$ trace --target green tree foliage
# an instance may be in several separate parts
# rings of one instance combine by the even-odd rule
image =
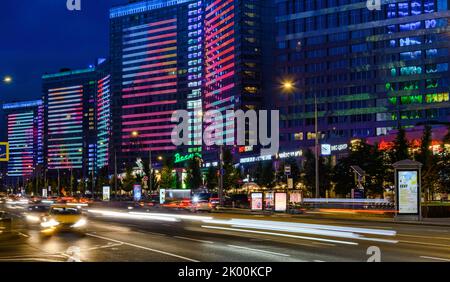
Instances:
[[[201,171],[200,162],[200,158],[196,157],[194,158],[188,162],[187,173],[187,178],[186,176],[185,182],[186,186],[190,188],[191,189],[196,189],[200,188],[203,184],[203,180]]]
[[[410,158],[409,149],[409,145],[408,141],[406,137],[406,133],[404,129],[401,127],[398,131],[391,154],[391,163],[393,163],[404,160]]]
[[[176,178],[173,173],[174,165],[173,160],[169,158],[167,160],[166,158],[161,172],[160,188],[169,189],[177,187],[176,180]]]
[[[238,187],[238,182],[240,178],[240,173],[238,169],[234,166],[234,162],[232,153],[229,149],[225,147],[223,150],[223,170],[224,168],[223,184],[224,190],[230,190]]]
[[[266,161],[264,162],[258,162],[255,168],[254,176],[258,185],[262,187],[273,187],[274,182],[275,178],[275,172],[273,168],[273,165],[271,161]]]
[[[106,166],[98,170],[97,176],[96,187],[96,191],[97,193],[101,193],[103,186],[109,186],[110,184],[109,176],[108,171],[108,166],[107,168]]]
[[[218,171],[216,167],[210,166],[208,169],[206,176],[206,185],[209,190],[216,190],[218,187]]]
[[[351,167],[352,166],[358,166],[365,171],[366,175],[363,185],[367,194],[370,195],[379,195],[383,193],[383,185],[386,178],[386,172],[387,166],[384,159],[383,153],[379,151],[377,145],[373,146],[368,144],[363,140],[352,145],[348,156],[340,160],[333,170],[333,175],[332,179],[335,184],[335,190],[337,194],[346,195],[351,192],[351,189],[356,188],[355,175]]]
[[[130,192],[133,190],[133,186],[136,182],[136,179],[134,175],[133,174],[133,169],[131,165],[130,165],[126,167],[125,172],[125,176],[122,180],[122,190],[127,191],[125,192]]]
[[[305,153],[304,157],[305,159],[302,167],[300,176],[302,181],[305,185],[311,196],[315,196],[315,191],[316,183],[315,185],[316,173],[315,155],[312,150],[308,149]],[[327,189],[331,189],[331,165],[330,160],[320,157],[319,160],[319,189],[320,197],[324,197]],[[292,164],[291,169],[292,171]],[[294,171],[291,172],[294,173]],[[294,180],[295,183],[295,177]]]

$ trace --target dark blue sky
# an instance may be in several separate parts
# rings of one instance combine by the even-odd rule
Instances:
[[[67,11],[66,6],[66,0],[2,0],[0,23],[2,32],[0,42],[0,76],[3,80],[4,75],[11,75],[14,79],[14,83],[10,85],[0,85],[0,101],[8,102],[26,99],[38,99],[41,95],[41,75],[46,72],[56,72],[63,67],[74,68],[83,68],[94,62],[97,57],[104,57],[108,55],[109,30],[109,8],[114,5],[127,3],[127,0],[81,0],[82,6],[82,11]]]

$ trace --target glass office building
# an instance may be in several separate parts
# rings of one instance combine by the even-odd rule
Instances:
[[[381,1],[380,10],[368,5],[366,0],[277,0],[276,65],[278,86],[276,104],[281,111],[281,145],[285,148],[306,148],[314,145],[315,133],[315,116],[317,104],[319,139],[322,144],[330,144],[336,154],[352,139],[385,135],[392,129],[400,127],[411,127],[426,122],[440,123],[449,121],[450,113],[449,90],[449,22],[448,0]],[[287,83],[293,83],[292,89],[286,89]]]
[[[3,104],[2,108],[6,116],[7,126],[7,139],[9,143],[10,153],[9,152],[10,159],[7,165],[7,183],[15,185],[23,183],[32,177],[36,169],[40,169],[43,162],[43,105],[42,100],[34,100],[32,101],[27,101]]]
[[[262,13],[268,9],[272,1],[242,0],[184,0],[170,1],[152,0],[133,3],[123,6],[112,8],[110,12],[111,28],[112,99],[113,139],[120,163],[132,163],[139,157],[147,160],[151,150],[153,158],[163,155],[211,153],[212,158],[217,159],[217,148],[208,148],[202,145],[202,131],[206,125],[202,123],[205,110],[220,110],[224,115],[226,110],[249,109],[258,109],[262,106],[263,96],[263,77],[268,67],[263,65],[263,55],[269,50],[270,40],[262,40],[264,22],[269,22],[269,17],[264,17]],[[171,141],[171,133],[175,125],[170,119],[174,110],[188,110],[190,117],[190,126],[189,145],[176,147]]]
[[[97,109],[96,102],[97,98],[103,99],[107,97],[107,76],[100,79],[96,67],[92,66],[86,69],[74,70],[66,69],[54,74],[46,74],[42,76],[43,81],[45,128],[45,161],[48,172],[52,175],[61,171],[69,171],[75,175],[79,176],[87,177],[97,169],[97,144],[96,115]],[[99,84],[102,88],[96,88]]]

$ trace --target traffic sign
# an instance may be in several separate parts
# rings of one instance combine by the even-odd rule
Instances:
[[[285,165],[284,169],[285,175],[290,175],[291,173],[291,166],[289,165]]]
[[[0,142],[0,162],[8,162],[9,160],[9,143],[7,142]]]

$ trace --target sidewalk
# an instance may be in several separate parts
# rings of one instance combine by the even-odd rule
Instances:
[[[224,213],[248,215],[253,215],[266,216],[280,218],[310,219],[346,220],[359,221],[365,221],[385,223],[402,224],[427,225],[434,226],[439,226],[450,227],[450,218],[424,218],[420,221],[410,220],[403,220],[397,219],[387,215],[382,216],[378,215],[354,214],[323,213],[319,212],[311,211],[307,211],[303,214],[295,214],[279,213],[268,211],[252,211],[247,209],[227,208],[222,208],[213,213]]]

